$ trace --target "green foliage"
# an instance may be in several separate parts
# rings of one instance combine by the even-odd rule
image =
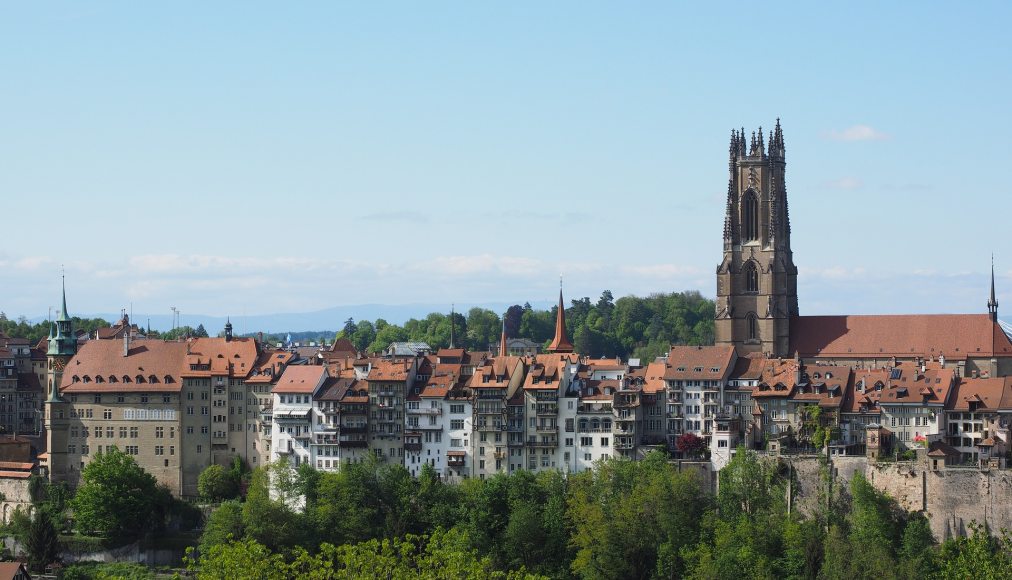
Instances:
[[[41,572],[45,571],[46,566],[58,560],[59,556],[58,534],[51,518],[41,510],[37,510],[32,519],[28,532],[26,547],[31,570],[35,572]]]
[[[238,493],[238,481],[234,474],[220,465],[212,464],[203,470],[198,477],[198,493],[201,499],[208,501],[218,501],[235,498]]]
[[[81,562],[67,566],[63,571],[63,580],[149,580],[155,578],[154,572],[142,564],[127,562],[104,563],[92,562]]]
[[[968,578],[999,579],[1012,577],[1012,536],[1009,531],[1003,529],[998,537],[992,537],[986,527],[974,522],[970,524],[971,536],[947,541],[941,548],[940,553],[941,566],[937,577],[947,580],[952,580]]]
[[[5,317],[0,317],[0,332],[12,337],[25,338],[34,343],[48,336],[50,331],[50,322],[42,321],[32,324],[23,316],[15,320],[10,320]],[[98,328],[111,326],[108,321],[98,318],[92,319],[72,317],[74,329],[92,333]]]
[[[614,300],[611,292],[606,289],[595,303],[588,297],[573,300],[567,311],[567,331],[579,353],[594,357],[636,356],[648,361],[667,353],[671,344],[694,344],[707,345],[713,343],[713,302],[694,292],[651,295],[645,298],[629,296]],[[441,313],[432,313],[421,319],[410,319],[402,326],[392,325],[380,319],[374,323],[348,320],[335,338],[349,338],[360,352],[380,352],[396,341],[424,341],[434,348],[449,346],[450,330],[450,317]],[[486,350],[499,339],[503,320],[495,313],[486,309],[473,308],[465,315],[455,313],[454,324],[455,345],[473,350]],[[505,315],[506,330],[510,337],[521,337],[545,345],[554,335],[557,307],[547,310],[535,310],[528,304],[511,306]]]
[[[700,520],[709,503],[693,473],[675,471],[658,451],[642,461],[613,460],[600,463],[594,471],[584,472],[572,477],[568,505],[569,517],[575,528],[570,541],[578,549],[571,566],[573,572],[584,578],[624,578],[677,577],[683,574],[683,562],[679,555],[682,548],[697,540]]]
[[[215,546],[228,543],[232,539],[236,539],[244,537],[243,505],[234,499],[222,503],[209,516],[200,541],[200,553],[209,553],[211,548]]]
[[[132,457],[120,451],[114,446],[110,446],[106,451],[98,453],[82,472],[82,481],[72,502],[75,516],[79,529],[92,532],[98,532],[109,536],[139,538],[142,532],[150,527],[157,493],[156,479],[140,467]]]
[[[189,558],[188,567],[199,578],[256,578],[269,580],[290,578],[323,579],[384,578],[397,580],[451,578],[480,580],[489,579],[537,579],[542,577],[528,574],[524,571],[504,572],[495,569],[489,558],[480,556],[471,548],[465,535],[456,529],[446,532],[438,530],[429,535],[409,535],[389,540],[370,540],[362,543],[337,546],[327,543],[322,544],[315,555],[300,549],[291,563],[261,544],[249,539],[215,547],[197,560]]]
[[[637,462],[613,458],[600,461],[595,470],[566,476],[553,470],[535,474],[523,470],[449,485],[428,465],[413,479],[403,466],[378,461],[374,456],[331,473],[277,464],[254,470],[246,502],[225,501],[210,516],[197,552],[191,550],[189,567],[201,577],[312,578],[382,577],[387,578],[520,578],[535,574],[553,578],[909,578],[1009,577],[1012,542],[1007,535],[994,539],[977,525],[972,536],[935,547],[927,517],[906,513],[857,473],[849,486],[835,485],[833,498],[828,497],[829,470],[824,468],[817,509],[808,515],[786,509],[787,465],[740,448],[722,472],[716,497],[702,488],[693,470],[680,471],[658,451]],[[267,489],[268,478],[277,484],[273,498]]]

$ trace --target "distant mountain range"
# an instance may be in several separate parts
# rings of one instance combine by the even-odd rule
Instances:
[[[449,309],[446,304],[404,304],[400,305],[364,304],[341,306],[311,312],[246,315],[234,315],[230,318],[236,335],[257,332],[273,333],[315,331],[336,331],[341,329],[348,318],[374,321],[381,318],[392,324],[402,324],[411,318],[422,318],[432,312],[444,312],[449,315]],[[210,335],[214,336],[224,328],[226,317],[195,314],[181,312],[179,324],[194,327],[203,324]],[[172,313],[160,314],[150,314],[137,312],[131,317],[131,321],[145,328],[150,321],[150,328],[160,331],[170,330],[172,326]],[[473,307],[486,308],[502,314],[512,303],[462,303],[455,306],[457,312],[464,314]],[[111,322],[119,321],[120,313],[74,313],[75,316],[90,318],[100,317]],[[544,309],[551,308],[553,302],[531,302],[533,308]],[[44,320],[44,317],[32,321]]]

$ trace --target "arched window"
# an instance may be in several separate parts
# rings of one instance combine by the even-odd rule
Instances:
[[[750,312],[746,317],[747,329],[747,338],[751,341],[760,341],[760,336],[758,319],[755,313]]]
[[[742,267],[742,275],[744,282],[744,291],[747,293],[753,293],[757,294],[759,291],[759,276],[758,269],[754,261],[750,260]]]
[[[742,200],[742,211],[741,218],[742,239],[745,243],[759,240],[759,205],[757,196],[754,190],[749,189],[745,193]]]

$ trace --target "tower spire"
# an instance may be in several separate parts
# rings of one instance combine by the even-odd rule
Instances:
[[[455,316],[455,305],[451,303],[450,330],[450,335],[449,348],[454,350],[454,338]]]
[[[66,290],[65,289],[65,272],[63,270],[61,265],[61,276],[62,298],[62,305],[61,309],[60,314],[56,320],[61,321],[69,320],[69,317],[67,313]]]
[[[997,312],[998,314],[998,303],[996,299],[994,268],[994,258],[992,253],[991,264],[990,297],[987,305],[990,318],[993,322],[998,322]]]
[[[568,353],[573,352],[574,348],[568,337],[566,330],[565,317],[565,311],[562,287],[562,279],[560,275],[560,288],[558,309],[554,339],[548,348],[548,351],[554,353]]]
[[[499,357],[507,357],[507,344],[506,321],[506,313],[504,313],[502,320],[502,326],[500,342],[499,351]]]

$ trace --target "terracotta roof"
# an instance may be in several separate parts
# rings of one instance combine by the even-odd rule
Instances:
[[[852,372],[849,367],[835,366],[813,366],[804,368],[802,384],[797,386],[791,400],[800,403],[816,403],[825,408],[838,408],[843,406],[844,401],[850,390]]]
[[[900,364],[889,372],[899,371],[896,379],[891,373],[887,388],[881,390],[879,404],[907,404],[940,405],[948,400],[953,385],[955,374],[952,369],[928,368],[923,374],[913,365],[904,365]],[[920,394],[923,390],[932,394],[928,395]]]
[[[665,374],[668,366],[663,362],[656,362],[656,361],[647,365],[645,372],[643,392],[652,394],[664,391],[666,387]]]
[[[734,346],[673,346],[670,350],[667,363],[668,367],[665,374],[666,380],[689,379],[719,380],[728,372],[735,355]]]
[[[189,352],[186,357],[185,367],[183,373],[183,377],[195,377],[225,375],[240,377],[245,377],[250,374],[256,365],[258,358],[256,343],[253,338],[235,338],[228,340],[221,338],[198,338],[189,340]],[[190,367],[195,364],[211,366],[209,371],[195,370]]]
[[[335,341],[330,347],[329,352],[333,353],[342,354],[349,353],[353,355],[357,355],[357,350],[349,339],[343,338]]]
[[[953,411],[970,411],[970,403],[976,403],[975,410],[986,411],[996,411],[1000,408],[1002,400],[1006,390],[1006,378],[961,378],[955,388],[953,395],[946,408]]]
[[[761,376],[759,386],[753,387],[752,394],[753,398],[780,397],[790,397],[797,385],[797,378],[798,364],[794,360],[776,359],[767,359]]]
[[[527,372],[523,388],[526,389],[536,389],[541,390],[558,388],[562,377],[562,361],[558,355],[548,354],[550,355],[538,355],[532,359],[529,359],[530,365]]]
[[[293,393],[310,394],[314,393],[316,389],[327,376],[325,367],[313,365],[294,365],[287,367],[275,386],[272,390],[273,393]]]
[[[285,366],[292,362],[296,357],[295,353],[283,350],[261,352],[252,371],[246,379],[246,383],[259,384],[268,384],[273,382],[280,377]]]
[[[909,357],[913,356],[934,357],[942,355],[951,360],[962,360],[970,356],[988,357],[998,355],[1012,356],[1012,343],[999,326],[985,314],[964,314],[960,315],[868,315],[795,317],[791,322],[791,351],[806,357]]]
[[[442,348],[437,351],[436,356],[439,358],[456,358],[463,359],[465,351],[465,348],[456,348],[452,349],[448,348]]]
[[[369,381],[404,381],[408,380],[410,364],[406,361],[396,361],[378,360],[373,365],[368,375]]]
[[[729,379],[734,380],[760,380],[766,359],[761,353],[750,353],[737,359]]]
[[[514,373],[518,371],[518,367],[522,361],[521,357],[511,356],[505,357],[497,357],[485,360],[482,365],[477,367],[468,384],[469,388],[504,388],[508,386]],[[503,380],[498,380],[501,375]]]
[[[182,342],[169,342],[158,340],[139,340],[131,343],[128,356],[123,356],[123,344],[118,341],[101,341],[95,340],[84,343],[66,367],[60,387],[61,393],[120,392],[140,391],[149,392],[177,392],[181,390],[181,374],[186,353],[186,344]],[[146,382],[136,383],[137,374],[142,376]],[[158,382],[148,381],[153,374]],[[96,382],[96,377],[102,377],[103,383]],[[88,376],[88,382],[83,381]],[[125,382],[123,377],[130,381]]]
[[[937,441],[930,444],[931,448],[927,455],[930,457],[936,457],[959,456],[960,452],[942,441]]]
[[[350,388],[354,387],[357,382],[355,378],[337,377],[328,377],[324,383],[315,399],[323,401],[341,401],[347,394]]]
[[[0,461],[0,469],[7,470],[32,470],[35,466],[35,464],[30,462],[2,461]]]
[[[19,471],[4,471],[0,470],[0,478],[5,478],[26,479],[31,477],[33,475],[29,472]]]

